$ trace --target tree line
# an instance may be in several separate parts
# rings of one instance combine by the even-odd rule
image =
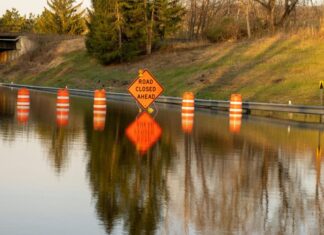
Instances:
[[[179,0],[92,0],[93,9],[89,11],[89,32],[87,36],[86,44],[89,52],[105,63],[128,60],[135,56],[142,54],[150,54],[154,48],[159,47],[159,43],[163,42],[166,37],[176,31],[180,24],[182,18],[185,12],[184,8]]]
[[[187,0],[188,5],[186,17],[188,37],[192,39],[199,38],[207,38],[212,41],[219,41],[226,40],[230,38],[239,38],[250,37],[280,30],[296,30],[309,27],[315,30],[320,30],[323,11],[323,6],[318,3],[311,0]]]
[[[81,3],[76,3],[76,0],[47,0],[47,6],[40,15],[29,14],[28,16],[20,14],[18,10],[14,8],[7,10],[0,18],[0,30],[6,32],[6,31],[13,32],[29,32],[41,34],[65,34],[78,35],[82,34],[86,32],[86,21],[85,14],[86,10],[81,8]]]
[[[151,54],[153,50],[157,50],[170,38],[177,39],[196,40],[207,39],[212,42],[218,42],[230,39],[248,38],[279,30],[293,30],[307,27],[319,31],[321,27],[323,8],[319,3],[311,0],[92,0],[92,8],[83,10],[81,3],[76,0],[48,0],[47,5],[39,16],[33,15],[23,16],[15,9],[7,10],[0,18],[0,31],[23,32],[30,32],[40,34],[55,34],[86,35],[86,45],[89,53],[105,64],[126,61],[142,54]]]

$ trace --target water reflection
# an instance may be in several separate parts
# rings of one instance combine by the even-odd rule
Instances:
[[[193,129],[194,121],[194,115],[195,107],[194,94],[191,92],[185,92],[183,95],[182,100],[181,115],[182,129],[184,133],[191,133]]]
[[[93,115],[93,124],[94,130],[99,131],[103,131],[105,127],[106,113],[107,106],[106,101],[106,93],[105,89],[100,89],[102,90],[97,90],[94,92],[94,96]]]
[[[68,125],[69,121],[69,93],[67,88],[63,89],[59,89],[57,95],[56,114],[57,125],[60,127],[63,127]]]
[[[160,135],[151,131],[139,130],[151,125],[137,125],[137,110],[126,103],[120,104],[109,101],[104,128],[99,131],[94,130],[93,100],[71,98],[69,114],[69,125],[63,128],[56,126],[56,95],[31,93],[31,106],[28,124],[22,127],[15,122],[16,91],[0,89],[0,139],[2,146],[0,150],[0,172],[4,172],[16,155],[5,158],[8,154],[3,149],[18,150],[33,149],[33,156],[20,158],[10,170],[10,174],[0,177],[0,187],[10,185],[0,196],[1,200],[8,201],[13,200],[9,210],[21,209],[33,217],[39,207],[35,203],[33,209],[27,206],[33,196],[36,201],[42,201],[44,192],[60,195],[70,191],[71,197],[62,197],[64,208],[59,215],[64,221],[69,219],[68,211],[79,211],[71,216],[82,217],[82,223],[75,224],[71,222],[62,228],[62,234],[85,234],[86,228],[93,228],[86,234],[119,234],[123,233],[140,234],[223,234],[227,233],[260,234],[324,234],[324,219],[323,214],[324,192],[323,155],[321,149],[323,142],[321,136],[322,126],[305,127],[291,123],[275,123],[260,121],[256,119],[244,119],[239,131],[234,134],[229,131],[229,116],[195,112],[195,127],[191,134],[183,133],[181,111],[161,108],[155,121],[164,133]],[[34,167],[30,162],[39,166],[42,161],[50,165],[59,186],[54,190],[51,180],[46,181],[46,188],[37,188],[45,174],[51,173],[43,166],[29,172],[33,179],[33,184],[20,195],[12,187],[26,188],[26,184],[16,180],[11,186],[14,176],[22,175],[17,167],[24,160],[28,169]],[[0,213],[0,233],[9,234],[19,233],[15,224],[19,213]],[[136,140],[145,142],[144,147],[134,146],[125,130],[131,125],[136,125],[135,136],[144,133],[144,137],[135,137]],[[32,234],[39,233],[36,229],[39,220],[31,220],[34,226],[24,228]],[[48,206],[42,217],[51,216],[55,208]],[[16,198],[26,194],[30,196],[25,198],[26,203],[16,203]],[[55,220],[48,220],[47,226],[59,226]],[[150,150],[142,156],[137,150],[146,150],[148,145]],[[80,206],[74,207],[74,201],[81,198]],[[70,179],[67,175],[70,169],[75,169]],[[74,233],[65,230],[69,226],[74,229]],[[49,232],[44,228],[40,233],[45,234]],[[153,136],[158,136],[155,141],[150,141]],[[66,184],[73,177],[73,184]],[[1,230],[7,226],[12,230]],[[95,225],[89,223],[96,219]]]
[[[229,129],[231,133],[239,133],[241,128],[242,122],[242,115],[233,114],[229,114]]]
[[[148,154],[142,157],[131,147],[128,139],[125,134],[126,125],[130,123],[134,113],[128,114],[126,110],[124,111],[119,110],[112,115],[108,115],[107,123],[111,123],[105,132],[93,132],[89,124],[89,120],[85,120],[87,143],[89,154],[90,154],[87,169],[91,186],[96,203],[96,209],[100,220],[104,223],[107,233],[112,233],[119,221],[122,220],[124,226],[123,230],[131,234],[135,234],[152,233],[158,229],[160,223],[163,218],[163,205],[167,203],[168,194],[166,181],[168,170],[171,164],[171,156],[173,153],[172,143],[166,134],[154,149],[156,151],[149,151]]]
[[[94,130],[99,131],[103,131],[105,128],[106,112],[107,111],[94,111],[93,118],[93,126]]]
[[[18,122],[22,124],[26,124],[27,123],[29,118],[30,102],[30,94],[28,89],[23,88],[18,91],[17,100],[17,118]]]
[[[143,111],[144,112],[140,113],[138,117],[137,116],[134,122],[133,122],[127,127],[126,132],[127,137],[131,140],[136,147],[136,150],[142,155],[144,155],[159,139],[161,137],[162,131],[161,127],[159,125],[147,112]]]

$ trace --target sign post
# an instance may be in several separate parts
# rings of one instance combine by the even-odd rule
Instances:
[[[162,94],[164,89],[161,85],[155,78],[148,70],[139,70],[139,74],[137,78],[131,84],[128,89],[129,92],[133,97],[140,105],[142,109],[147,110],[152,103]]]
[[[148,70],[139,70],[139,74],[137,78],[131,84],[128,89],[129,92],[141,107],[140,111],[144,110],[135,120],[135,121],[128,126],[126,130],[126,134],[128,138],[132,141],[141,155],[144,155],[159,139],[162,133],[162,129],[156,121],[152,118],[148,112],[150,112],[150,105],[162,94],[164,89],[161,85],[155,78]]]
[[[323,104],[323,95],[324,81],[320,81],[319,86],[320,91],[320,95],[321,107]]]

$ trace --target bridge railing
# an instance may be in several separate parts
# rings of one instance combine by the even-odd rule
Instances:
[[[38,33],[33,31],[29,26],[9,25],[2,25],[0,22],[0,35],[9,36],[18,36],[16,35],[23,36],[27,36],[36,39],[38,38],[45,39],[47,38],[51,40],[67,40],[79,38],[83,37],[85,36],[79,35],[60,34],[42,33]]]

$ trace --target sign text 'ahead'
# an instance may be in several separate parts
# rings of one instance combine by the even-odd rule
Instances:
[[[129,92],[144,109],[146,109],[162,94],[163,90],[163,88],[151,73],[147,70],[139,70],[139,75],[130,86],[128,89]]]

